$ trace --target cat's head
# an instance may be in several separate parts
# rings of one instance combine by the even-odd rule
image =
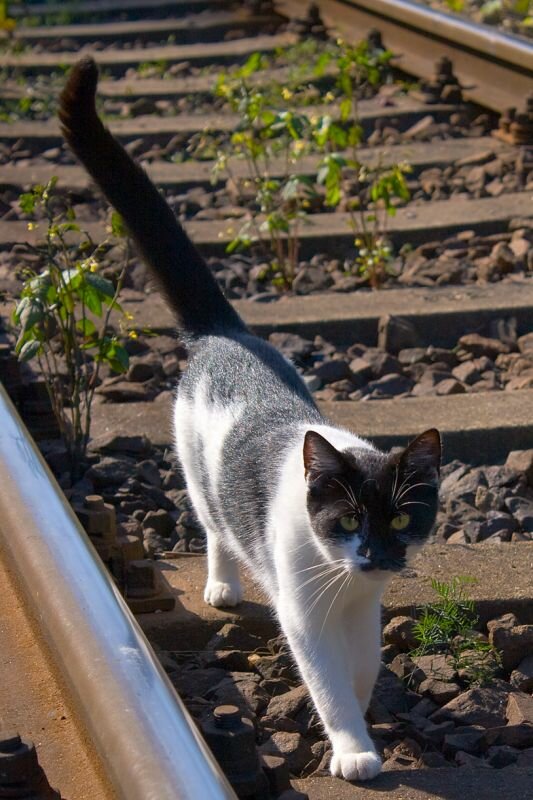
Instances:
[[[437,510],[441,445],[439,431],[432,429],[421,434],[400,453],[388,454],[365,448],[338,450],[316,431],[308,431],[305,437],[303,454],[307,485],[307,508],[312,528],[320,550],[329,562],[341,558],[345,568],[363,571],[370,577],[384,577],[384,572],[397,571],[405,566],[407,557],[415,552],[427,539],[433,527]]]

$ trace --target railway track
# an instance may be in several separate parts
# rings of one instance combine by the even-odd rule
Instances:
[[[42,219],[28,229],[29,216],[19,207],[18,194],[57,175],[57,197],[70,196],[80,225],[98,242],[108,235],[108,211],[62,143],[54,113],[54,97],[80,50],[92,50],[104,73],[99,92],[109,126],[145,166],[210,262],[224,289],[253,330],[275,342],[296,363],[329,417],[388,448],[403,443],[423,427],[439,426],[444,433],[447,491],[438,519],[437,543],[419,567],[419,579],[399,579],[387,600],[387,619],[427,599],[426,578],[459,570],[466,552],[479,582],[478,600],[483,622],[509,609],[529,625],[527,564],[531,562],[533,531],[502,502],[495,511],[479,499],[502,490],[498,476],[511,451],[533,451],[533,234],[533,118],[525,100],[533,88],[533,49],[528,42],[474,26],[401,0],[318,0],[324,26],[351,43],[376,27],[395,58],[387,83],[359,101],[359,119],[365,140],[357,155],[366,168],[409,161],[411,201],[401,203],[387,227],[399,274],[376,293],[350,269],[356,254],[349,214],[316,201],[301,232],[294,291],[284,292],[263,278],[265,252],[228,255],[226,249],[254,205],[234,191],[230,181],[247,178],[243,160],[230,161],[231,176],[212,176],[216,151],[227,148],[241,118],[212,92],[218,71],[242,64],[258,50],[269,60],[249,81],[258,88],[278,83],[293,91],[294,64],[285,53],[315,33],[322,40],[323,23],[298,0],[240,6],[220,0],[101,0],[97,2],[12,5],[9,14],[18,22],[1,55],[0,139],[0,315],[4,322],[0,370],[9,362],[9,315],[24,242],[37,246],[47,226]],[[36,618],[25,637],[45,640],[43,665],[31,672],[36,701],[10,705],[7,722],[34,733],[54,694],[76,721],[77,752],[58,740],[35,742],[50,781],[68,798],[231,797],[229,790],[184,716],[181,706],[122,603],[86,547],[64,502],[49,485],[32,444],[2,397],[2,429],[12,425],[13,439],[2,438],[4,487],[0,492],[3,587],[14,578],[22,593],[5,592],[18,612]],[[77,510],[85,494],[99,494],[116,509],[123,536],[136,534],[125,548],[160,558],[158,574],[169,577],[175,611],[143,613],[139,619],[195,720],[211,701],[187,692],[189,669],[221,669],[221,659],[204,660],[207,639],[227,621],[273,636],[259,605],[249,604],[241,615],[205,612],[200,600],[203,539],[191,520],[183,487],[168,476],[170,390],[185,364],[187,354],[173,340],[173,321],[134,257],[122,305],[133,315],[139,335],[128,344],[132,367],[124,379],[105,374],[94,408],[92,466],[78,488],[69,485],[57,444],[42,443],[50,463]],[[402,778],[420,800],[439,796],[442,781],[455,783],[459,797],[470,784],[449,753],[438,769],[402,771]],[[300,790],[316,800],[334,793],[352,800],[370,797],[362,787],[345,786],[298,768],[286,753]],[[154,681],[149,692],[126,657],[115,664],[109,630],[92,637],[103,616],[115,622]],[[338,97],[325,106],[323,96],[334,88],[334,76],[307,77],[307,86],[317,87],[301,109],[307,116],[341,118]],[[478,793],[488,798],[502,796],[502,774],[472,761]],[[527,798],[532,774],[519,744],[513,796]],[[50,515],[27,494],[45,494],[60,516],[66,544],[52,537]],[[533,481],[527,465],[515,474],[517,495],[532,506]],[[316,186],[318,158],[312,149],[298,161],[297,170]],[[85,667],[95,651],[104,652],[97,693]],[[159,535],[147,520],[147,512],[171,519],[172,534]],[[73,618],[58,614],[58,598],[77,615],[80,639],[69,639]],[[394,771],[380,779],[390,798],[402,797]],[[11,661],[11,686],[27,663],[22,646]],[[66,760],[83,762],[84,778],[76,788],[74,768],[55,769]],[[10,539],[22,507],[27,531],[18,544]],[[75,585],[75,559],[82,559],[86,577],[82,592]],[[283,180],[285,160],[273,158],[269,176]],[[107,275],[116,268],[116,250],[110,247],[102,264]],[[23,401],[18,388],[19,408],[42,409],[42,400]],[[33,464],[37,485],[24,487],[27,464]],[[11,464],[12,439],[27,457]],[[249,674],[242,658],[226,669]],[[133,708],[129,732],[120,709]],[[494,560],[500,561],[502,581],[494,581]],[[39,699],[43,683],[58,687]],[[186,645],[199,648],[189,664]],[[453,489],[465,474],[472,484]],[[515,594],[505,592],[512,580],[517,582]],[[127,779],[132,761],[141,766]],[[295,49],[297,61],[311,57]],[[500,530],[492,521],[506,517]]]

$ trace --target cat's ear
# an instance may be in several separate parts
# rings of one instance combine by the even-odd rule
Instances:
[[[400,467],[407,471],[414,471],[417,473],[424,473],[427,477],[434,476],[435,481],[437,479],[440,471],[441,455],[441,441],[439,432],[435,429],[431,429],[426,431],[413,440],[407,447],[403,453],[400,460]]]
[[[323,437],[315,431],[309,430],[305,436],[303,450],[303,455],[306,478],[312,482],[316,480],[321,476],[326,476],[340,474],[346,470],[347,465],[341,453]]]

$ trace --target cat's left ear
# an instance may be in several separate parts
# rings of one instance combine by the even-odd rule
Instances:
[[[304,441],[303,454],[305,473],[306,478],[312,483],[323,476],[329,476],[341,474],[346,470],[347,465],[341,453],[323,437],[315,431],[311,430],[306,432]]]
[[[423,473],[428,477],[432,477],[436,482],[439,476],[441,460],[441,441],[439,432],[435,429],[430,429],[421,434],[409,444],[403,453],[400,459],[400,467],[406,471],[413,471],[418,474]]]

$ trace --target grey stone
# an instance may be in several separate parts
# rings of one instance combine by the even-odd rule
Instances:
[[[493,536],[498,533],[503,541],[509,541],[513,532],[517,529],[517,522],[511,515],[498,511],[489,511],[487,515],[487,520],[481,524],[477,541],[482,541]]]
[[[268,705],[267,712],[268,716],[281,716],[293,718],[308,701],[309,697],[307,689],[305,685],[301,685],[283,694],[277,696],[273,698]]]
[[[368,392],[378,391],[385,395],[392,396],[392,397],[409,392],[413,386],[413,381],[403,375],[391,373],[368,383],[367,388]]]
[[[415,621],[412,617],[404,616],[393,617],[383,629],[383,641],[389,644],[395,645],[400,650],[405,651],[412,650],[417,646],[418,642],[414,634],[414,630]]]
[[[506,712],[507,721],[509,725],[520,725],[525,723],[529,725],[533,725],[533,697],[525,692],[511,692],[508,697]]]
[[[290,772],[294,774],[299,774],[312,765],[316,760],[312,752],[309,744],[300,733],[292,733],[281,731],[273,734],[267,742],[260,746],[259,750],[262,755],[273,755],[283,757],[287,762]]]
[[[459,340],[458,344],[475,358],[483,356],[493,359],[500,354],[509,352],[509,346],[502,343],[500,340],[488,338],[475,333],[462,336]]]
[[[207,699],[215,701],[219,704],[235,704],[246,713],[250,711],[256,714],[262,713],[270,700],[267,692],[259,685],[260,677],[251,673],[234,671],[226,674],[222,680],[208,692]]]
[[[449,719],[459,725],[478,725],[486,727],[493,727],[505,724],[505,711],[507,700],[507,693],[503,688],[491,687],[472,688],[461,694],[436,711],[431,717],[432,722],[438,723]]]
[[[441,723],[437,724],[430,722],[423,728],[423,737],[431,743],[435,745],[440,745],[444,739],[445,735],[450,735],[455,729],[455,725],[450,719]]]
[[[174,530],[176,524],[174,519],[168,512],[163,509],[159,509],[156,511],[149,511],[145,517],[142,524],[145,531],[148,529],[153,529],[159,536],[166,537],[170,536]]]
[[[459,381],[468,385],[472,385],[481,379],[481,374],[472,361],[466,361],[453,368],[452,371],[453,376]]]
[[[136,465],[133,459],[126,457],[119,458],[110,456],[105,456],[96,464],[90,467],[85,476],[90,479],[94,485],[96,491],[105,487],[120,486],[134,473]]]
[[[112,434],[99,437],[97,444],[98,450],[105,453],[118,453],[138,457],[148,457],[152,451],[152,445],[148,437],[143,435],[123,436]]]
[[[454,733],[445,735],[443,745],[443,751],[447,757],[451,757],[460,751],[475,755],[482,751],[484,739],[484,734],[483,730],[462,732],[460,730]]]
[[[414,694],[407,691],[402,682],[396,675],[383,665],[373,690],[373,699],[377,700],[389,713],[393,714],[409,712],[416,703],[418,699]]]
[[[529,449],[527,450],[511,451],[508,456],[505,465],[511,469],[524,474],[529,485],[533,487],[533,449]]]
[[[516,668],[521,662],[525,658],[533,652],[533,625],[518,625],[511,628],[495,625],[490,626],[489,622],[489,640],[494,647],[501,652],[502,665],[505,671],[510,671]]]
[[[512,672],[510,678],[510,682],[513,687],[524,692],[533,693],[533,654],[525,657]]]
[[[252,634],[240,626],[231,623],[227,623],[210,639],[206,645],[205,649],[211,652],[221,650],[231,650],[238,649],[242,651],[253,651],[263,646],[263,642],[259,637]]]
[[[516,762],[519,752],[517,749],[508,745],[496,745],[491,747],[487,750],[486,757],[487,760],[490,765],[495,768],[502,768],[510,765]]]
[[[281,332],[274,332],[269,335],[269,341],[287,358],[295,363],[299,363],[313,352],[314,348],[314,344],[309,340],[305,339],[297,334]]]
[[[441,654],[430,654],[428,655],[414,657],[413,660],[417,666],[424,674],[426,678],[433,678],[442,681],[453,681],[457,678],[457,673],[453,663],[453,659],[449,656]]]
[[[339,381],[345,378],[349,378],[351,374],[347,361],[337,359],[327,361],[314,368],[311,373],[327,384]]]
[[[226,672],[222,669],[213,668],[201,669],[183,669],[172,676],[172,681],[180,696],[187,697],[204,696],[210,689],[219,684],[222,679],[226,677]]]
[[[374,377],[379,378],[390,373],[401,373],[401,366],[398,360],[392,356],[376,348],[368,348],[364,355],[364,359],[370,366]]]
[[[378,326],[378,347],[391,354],[397,354],[401,350],[408,348],[414,348],[421,345],[421,338],[415,326],[411,321],[399,316],[384,315],[379,319]]]
[[[491,770],[490,764],[482,758],[470,754],[463,751],[458,751],[455,755],[454,762],[460,767],[466,767],[472,769],[486,768]]]
[[[156,462],[152,460],[144,460],[137,464],[136,475],[140,480],[157,487],[161,489],[162,481]]]
[[[424,696],[428,696],[438,704],[446,704],[461,693],[461,688],[457,683],[439,680],[435,678],[427,678],[421,682],[418,688],[418,692]]]
[[[466,389],[464,384],[454,379],[444,379],[437,384],[436,391],[437,396],[448,396],[458,394],[462,394],[466,392]]]

